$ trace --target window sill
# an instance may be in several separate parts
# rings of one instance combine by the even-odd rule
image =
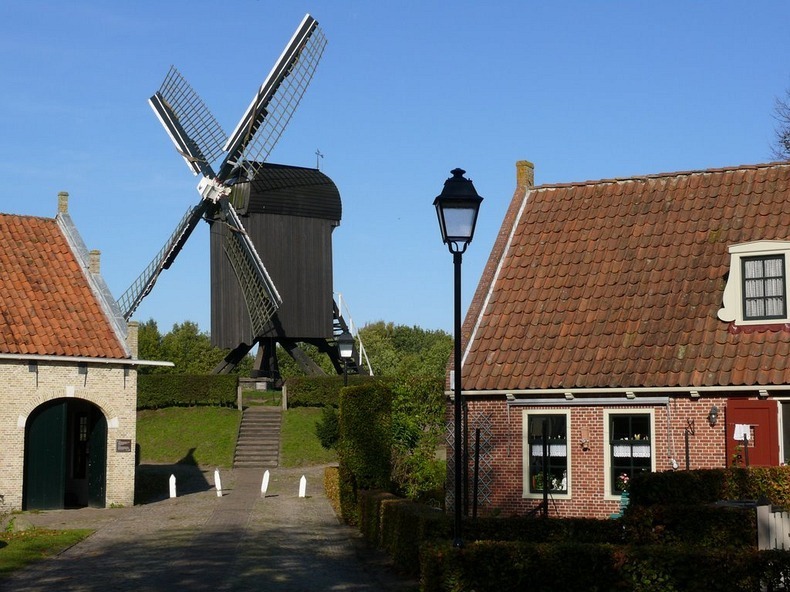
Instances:
[[[759,322],[739,323],[731,322],[728,329],[730,334],[738,334],[742,333],[747,334],[761,332],[780,332],[778,331],[790,332],[790,323],[783,320],[770,322],[768,321]]]

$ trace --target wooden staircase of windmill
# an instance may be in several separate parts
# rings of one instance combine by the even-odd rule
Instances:
[[[274,468],[279,465],[280,431],[282,412],[280,407],[257,405],[250,405],[244,409],[234,456],[234,468]]]

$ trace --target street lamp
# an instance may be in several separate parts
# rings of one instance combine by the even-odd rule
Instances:
[[[473,238],[480,205],[483,199],[476,191],[471,180],[464,178],[465,171],[459,168],[451,171],[452,177],[446,180],[442,192],[434,201],[443,241],[453,255],[454,271],[454,378],[453,382],[454,396],[454,435],[455,447],[454,510],[454,547],[461,547],[462,493],[462,396],[461,373],[461,273],[462,255]]]
[[[353,335],[348,330],[344,330],[337,338],[337,343],[340,357],[344,360],[344,386],[348,386],[348,360],[353,357],[354,339]]]

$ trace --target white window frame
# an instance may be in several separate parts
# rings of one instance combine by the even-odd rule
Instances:
[[[649,440],[651,451],[651,472],[656,472],[656,445],[655,412],[654,408],[630,408],[626,409],[604,409],[603,418],[604,423],[603,427],[604,467],[603,475],[604,483],[604,499],[613,501],[620,499],[620,493],[612,491],[612,484],[610,476],[611,472],[611,466],[610,419],[612,415],[649,415],[651,432]]]
[[[788,273],[788,255],[790,255],[790,241],[756,241],[729,246],[730,259],[729,276],[724,290],[722,307],[718,312],[718,318],[723,321],[730,322],[740,326],[782,324],[790,321],[790,308],[788,301],[790,297],[790,273]],[[784,294],[785,316],[778,318],[766,318],[747,320],[744,317],[743,272],[743,259],[766,257],[769,256],[781,256],[784,260]]]
[[[549,491],[549,497],[556,499],[572,499],[572,467],[571,422],[571,409],[523,409],[522,414],[522,499],[543,499],[543,493],[536,493],[530,492],[530,483],[529,466],[530,462],[529,421],[529,416],[563,415],[566,419],[566,452],[567,468],[566,477],[567,491],[563,493]]]

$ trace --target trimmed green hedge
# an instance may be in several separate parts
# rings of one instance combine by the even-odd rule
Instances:
[[[235,406],[237,401],[237,390],[238,376],[232,375],[188,375],[166,374],[152,374],[150,375],[138,375],[137,380],[138,391],[137,398],[137,409],[153,409],[176,406],[211,405],[216,406]]]
[[[344,376],[314,376],[312,377],[296,377],[288,378],[285,385],[289,407],[322,407],[328,405],[339,407],[339,394],[344,385]],[[348,375],[348,386],[357,386],[378,379],[365,375]]]
[[[392,393],[389,388],[377,381],[358,386],[352,386],[342,389],[340,401],[339,428],[340,438],[337,444],[337,449],[340,467],[340,490],[341,512],[345,520],[351,523],[356,523],[357,506],[357,491],[369,489],[389,489],[391,482],[392,426]]]
[[[630,498],[632,505],[648,506],[655,505],[686,505],[707,504],[722,500],[753,500],[766,499],[775,505],[790,507],[790,466],[780,467],[760,467],[694,470],[690,471],[671,471],[651,473],[646,472],[634,474]]]
[[[752,549],[702,549],[689,546],[634,546],[591,544],[572,542],[546,544],[542,543],[481,541],[457,549],[446,543],[424,545],[421,554],[421,590],[428,592],[450,591],[501,592],[528,590],[532,592],[622,591],[645,592],[758,592],[761,582],[774,586],[778,584],[780,574],[790,571],[790,552],[762,552]]]

